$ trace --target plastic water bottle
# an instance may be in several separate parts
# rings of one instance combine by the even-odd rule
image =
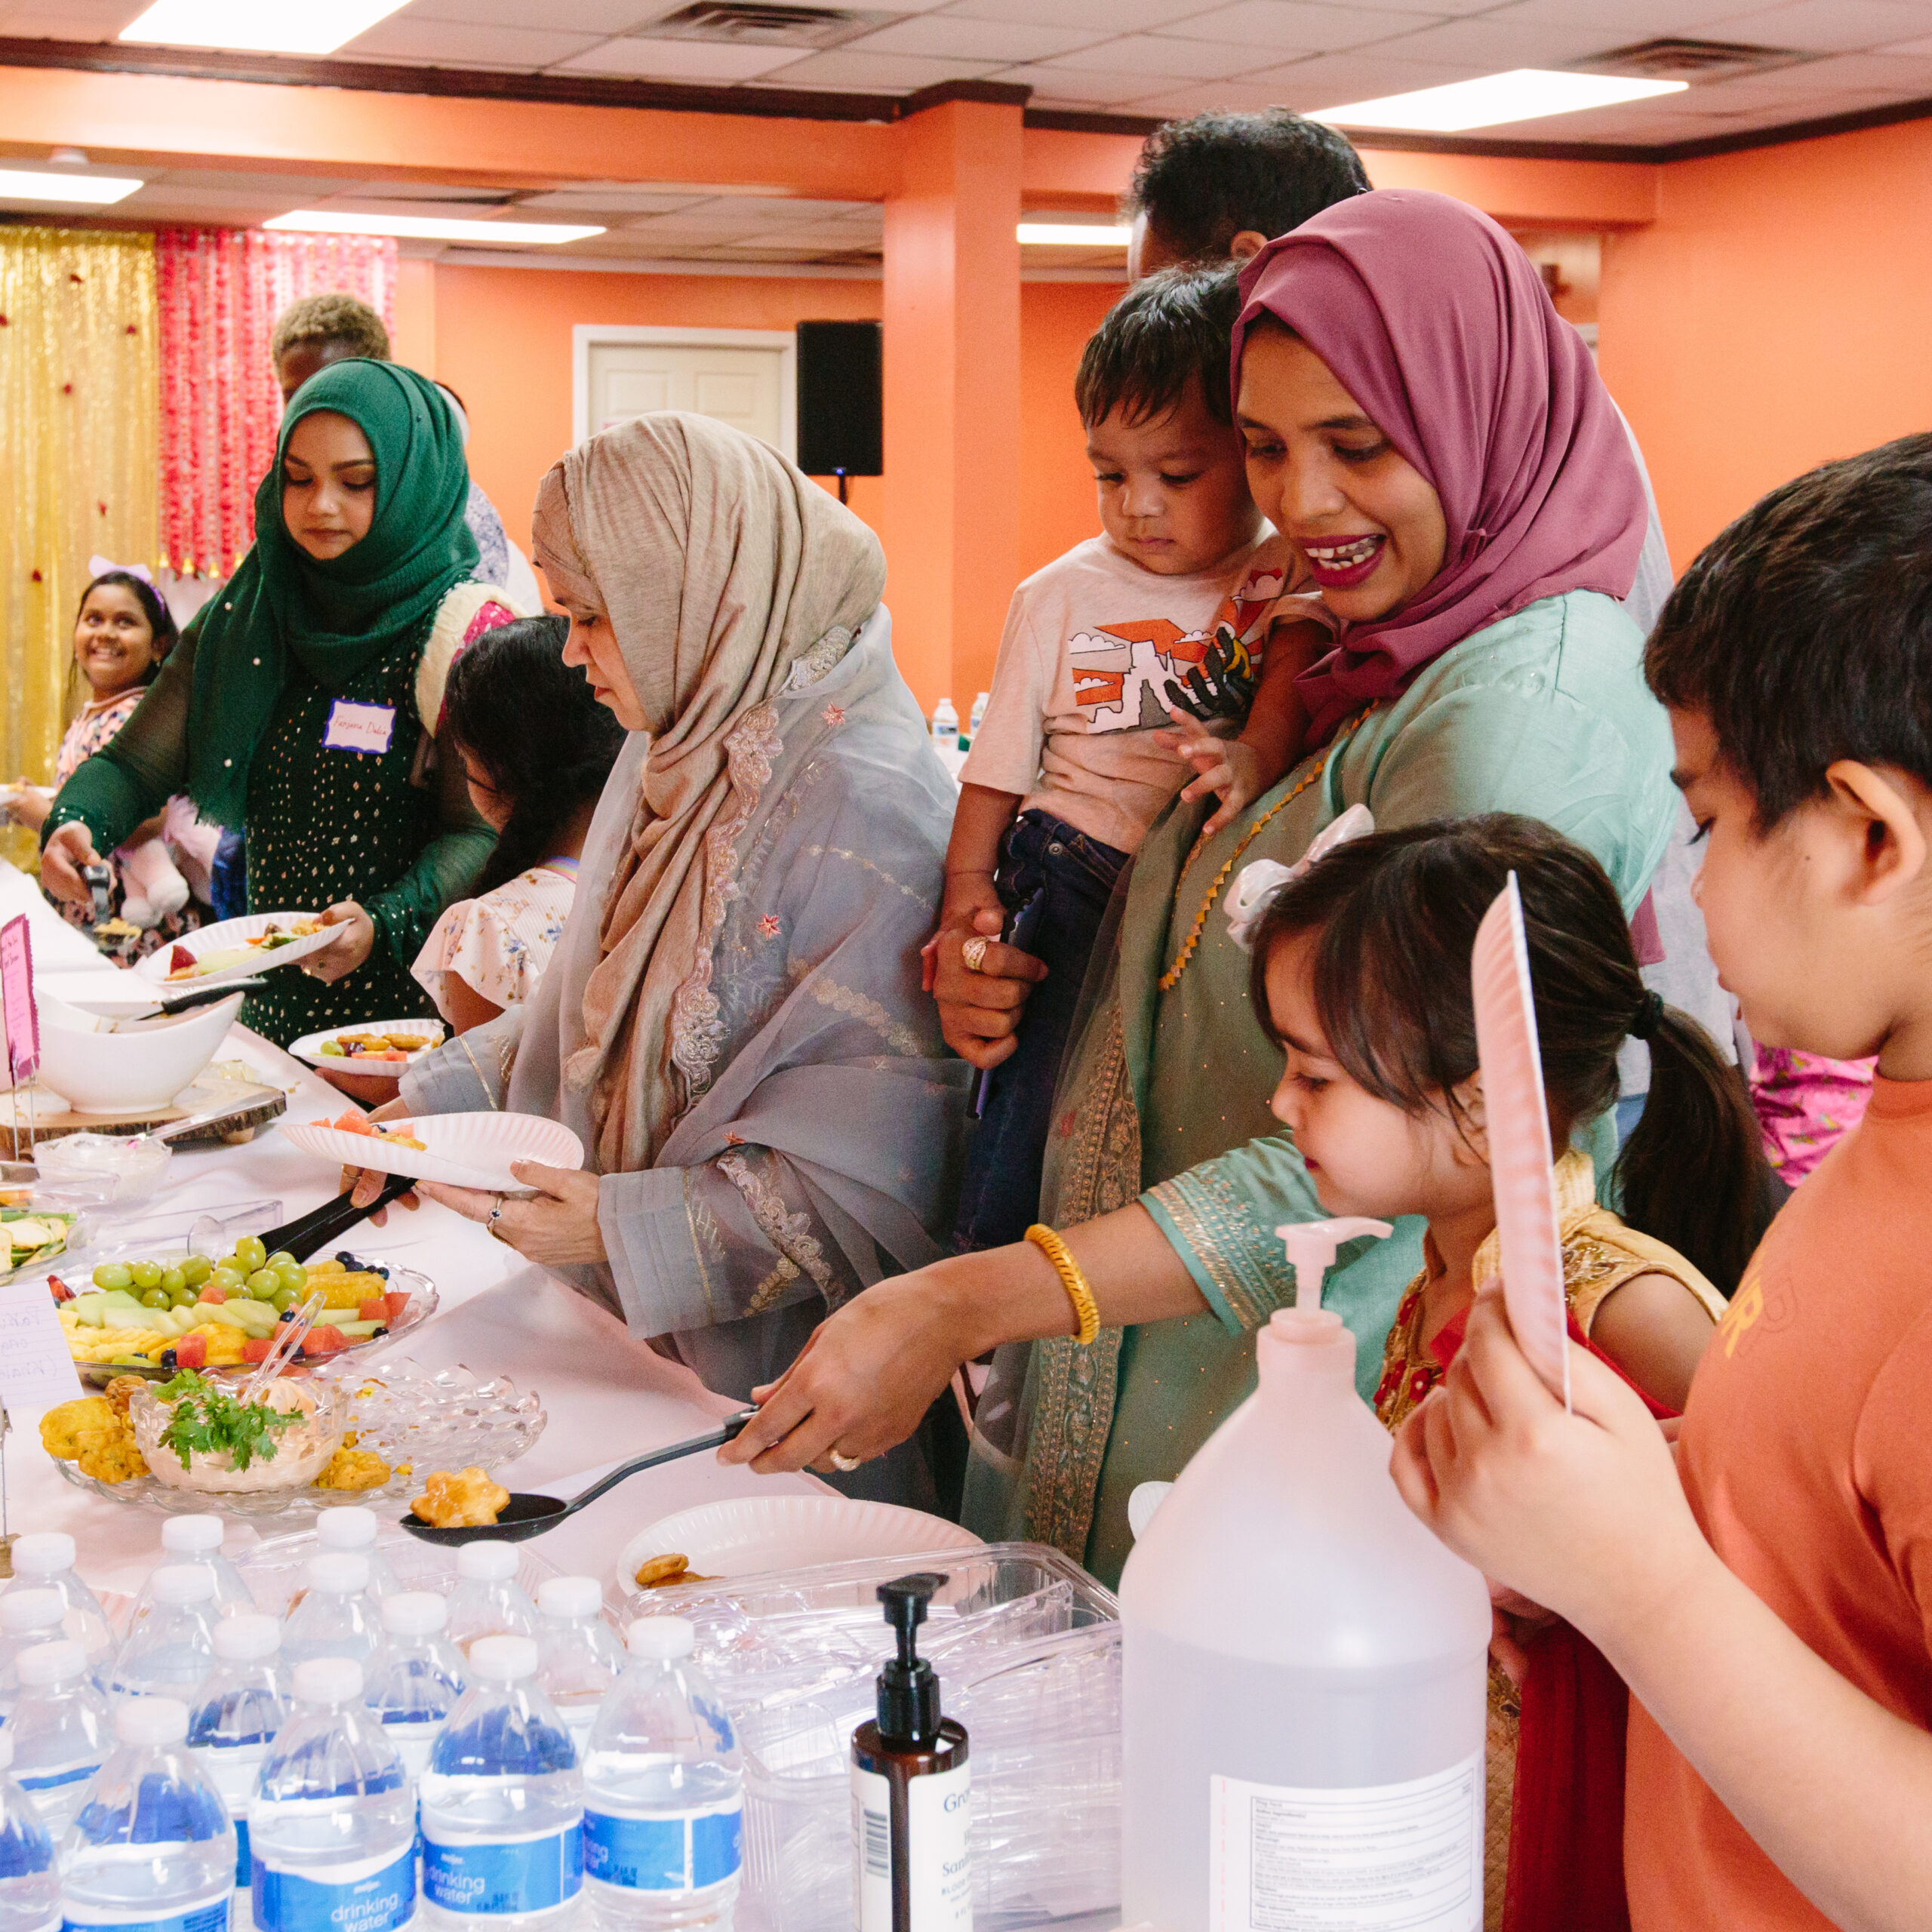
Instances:
[[[583,1882],[582,1779],[568,1730],[537,1684],[537,1645],[527,1637],[479,1638],[468,1654],[472,1681],[436,1743],[420,1787],[425,1923],[435,1932],[515,1932],[558,1924],[571,1913]]]
[[[10,1774],[14,1756],[11,1732],[0,1732],[0,1932],[56,1932],[60,1924],[60,1881],[54,1841],[35,1805]]]
[[[982,691],[977,694],[970,711],[968,728],[961,742],[961,749],[969,749],[972,741],[976,740],[980,734],[990,701],[990,692]]]
[[[191,1706],[188,1743],[226,1805],[237,1838],[232,1922],[235,1932],[246,1932],[251,1908],[251,1857],[248,1814],[260,1769],[291,1708],[277,1661],[281,1632],[275,1618],[257,1614],[223,1619],[214,1629],[215,1668]]]
[[[305,1568],[306,1593],[289,1615],[283,1634],[282,1656],[291,1668],[318,1657],[343,1657],[365,1665],[381,1644],[382,1634],[377,1606],[368,1595],[370,1566],[366,1556],[329,1551],[310,1558]]]
[[[108,1755],[113,1735],[113,1721],[107,1700],[95,1681],[81,1644],[64,1638],[23,1651],[15,1662],[22,1690],[5,1734],[13,1740],[14,1776],[57,1838],[78,1810],[88,1785]]]
[[[216,1579],[207,1566],[170,1564],[157,1570],[148,1581],[152,1602],[149,1614],[129,1635],[114,1661],[109,1687],[117,1699],[162,1694],[189,1700],[214,1669]]]
[[[255,1613],[258,1606],[237,1567],[223,1554],[225,1527],[222,1518],[211,1513],[170,1516],[162,1527],[162,1559],[138,1596],[126,1627],[131,1635],[152,1611],[152,1579],[162,1567],[194,1566],[208,1568],[215,1578],[214,1614],[218,1617]]]
[[[368,1594],[379,1602],[401,1589],[389,1564],[376,1548],[380,1523],[374,1512],[362,1506],[344,1506],[322,1511],[317,1518],[315,1533],[318,1552],[336,1552],[364,1556],[369,1566]]]
[[[957,749],[959,721],[956,710],[949,697],[942,697],[933,712],[931,718],[931,732],[935,748],[949,754]]]
[[[115,1635],[97,1596],[75,1571],[75,1546],[72,1536],[59,1531],[23,1534],[14,1540],[11,1555],[15,1580],[7,1593],[44,1587],[59,1592],[65,1604],[64,1634],[82,1644],[90,1666],[105,1672],[117,1647]]]
[[[60,1850],[63,1876],[62,1909],[66,1932],[113,1932],[137,1926],[143,1932],[223,1932],[227,1924],[235,1857],[235,1835],[224,1802],[186,1745],[189,1712],[178,1699],[155,1695],[125,1702],[115,1712],[115,1746],[97,1772]]]
[[[460,1546],[458,1551],[459,1585],[450,1597],[447,1634],[451,1642],[465,1653],[478,1638],[502,1634],[535,1638],[538,1622],[535,1605],[515,1580],[520,1563],[512,1545],[486,1539]]]
[[[386,1641],[371,1662],[365,1689],[365,1701],[398,1753],[413,1786],[419,1786],[432,1749],[465,1686],[465,1660],[443,1635],[448,1609],[445,1599],[431,1592],[404,1592],[387,1597],[381,1607]]]
[[[1258,1388],[1189,1462],[1134,1546],[1121,1579],[1124,1740],[1122,1919],[1184,1932],[1219,1925],[1336,1924],[1479,1926],[1482,1921],[1487,1653],[1491,1617],[1483,1579],[1434,1538],[1404,1506],[1389,1474],[1390,1438],[1355,1389],[1355,1342],[1336,1315],[1315,1306],[1321,1269],[1297,1260],[1298,1306],[1278,1311],[1257,1337]]]
[[[0,1723],[11,1716],[20,1692],[15,1665],[19,1654],[26,1648],[57,1640],[60,1636],[66,1606],[57,1592],[45,1589],[13,1590],[0,1597]]]
[[[258,1932],[395,1932],[417,1917],[415,1807],[401,1762],[380,1725],[364,1707],[364,1672],[352,1659],[312,1658],[295,1668],[292,1679],[296,1709],[263,1763],[249,1819],[254,1866],[253,1915]]]
[[[689,1660],[695,1634],[687,1620],[660,1615],[632,1622],[626,1636],[631,1663],[605,1701],[590,1734],[585,1765],[585,1886],[595,1924],[611,1932],[657,1932],[657,1928],[731,1927],[741,1865],[743,1767],[733,1725],[714,1692]]]
[[[595,1578],[589,1577],[560,1577],[546,1580],[539,1586],[538,1683],[569,1729],[580,1764],[586,1738],[604,1697],[627,1666],[625,1646],[602,1617],[602,1588]]]

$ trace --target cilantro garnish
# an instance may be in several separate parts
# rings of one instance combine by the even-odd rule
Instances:
[[[230,1454],[235,1469],[245,1472],[254,1460],[272,1460],[278,1451],[273,1433],[303,1419],[297,1412],[281,1411],[263,1403],[242,1404],[191,1370],[178,1374],[155,1391],[158,1398],[174,1403],[173,1413],[159,1440],[179,1455],[184,1471],[190,1467],[192,1454]]]

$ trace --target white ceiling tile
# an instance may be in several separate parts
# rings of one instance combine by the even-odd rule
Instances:
[[[1375,50],[1391,57],[1468,63],[1490,72],[1516,68],[1557,68],[1604,51],[1602,29],[1584,14],[1567,23],[1521,20],[1507,10],[1499,13],[1423,25],[1397,36],[1383,36]]]
[[[1192,41],[1142,35],[1122,36],[1041,64],[1049,68],[1141,74],[1155,82],[1223,79],[1251,70],[1257,63],[1254,50],[1218,41]]]
[[[457,66],[485,65],[533,72],[598,45],[596,35],[528,28],[435,21],[397,15],[384,20],[347,44],[341,54]]]
[[[1432,63],[1390,58],[1376,49],[1323,55],[1258,72],[1248,77],[1257,84],[1274,88],[1281,104],[1305,112],[1470,78],[1491,69],[1465,63]]]
[[[899,20],[849,45],[869,52],[934,56],[1004,63],[1041,60],[1072,51],[1103,36],[1098,28],[1052,27],[1018,22],[989,22],[940,13],[930,13]]]
[[[1100,108],[1118,106],[1145,94],[1152,83],[1146,74],[1102,72],[1062,66],[1026,66],[1000,70],[1001,82],[1028,85],[1035,90],[1031,106]]]
[[[1878,50],[1881,54],[1915,56],[1932,55],[1932,37],[1925,37]]]
[[[556,71],[683,82],[732,82],[766,75],[798,59],[798,48],[688,40],[628,37],[610,40],[557,64]]]
[[[607,217],[665,214],[691,206],[699,198],[686,193],[643,192],[614,186],[608,188],[552,191],[524,196],[518,205],[531,209]]]
[[[30,2],[0,21],[0,34],[11,37],[83,41],[112,39],[144,9],[145,0],[97,0],[97,5],[72,0],[61,7]]]
[[[1796,91],[1804,91],[1797,84],[1809,82],[1820,89],[1869,91],[1898,98],[1921,97],[1932,92],[1932,40],[1926,41],[1915,52],[1903,48],[1876,53],[1855,53],[1829,55],[1801,67],[1779,70],[1764,78],[1774,82],[1783,75],[1790,75]]]
[[[1722,17],[1723,33],[1708,36],[1757,45],[1849,51],[1907,39],[1924,29],[1927,8],[1909,0],[1787,0],[1787,4],[1758,10],[1740,10]]]
[[[915,90],[949,80],[980,78],[1000,64],[998,61],[943,59],[934,57],[867,54],[854,49],[838,48],[810,56],[771,78],[772,85],[865,92],[892,92]]]
[[[1069,27],[1090,28],[1098,35],[1111,35],[1164,25],[1208,11],[1202,0],[955,0],[947,11],[951,16]]]
[[[1418,14],[1305,3],[1306,0],[1235,0],[1235,4],[1223,5],[1157,29],[1163,35],[1234,43],[1269,52],[1309,54],[1346,49],[1413,31],[1426,23]]]
[[[1272,106],[1294,104],[1284,102],[1279,88],[1251,82],[1229,80],[1215,82],[1204,82],[1140,98],[1123,105],[1134,113],[1176,117],[1215,111],[1252,112]]]
[[[1657,36],[1730,38],[1710,32],[1710,23],[1737,10],[1737,0],[1588,0],[1587,7],[1580,7],[1579,0],[1515,0],[1515,4],[1496,17],[1537,23],[1567,26],[1577,20],[1580,11],[1596,29],[1598,51],[1607,51]]]
[[[414,0],[402,10],[401,18],[457,21],[481,25],[527,27],[539,23],[552,30],[601,35],[629,32],[661,17],[681,0],[660,5],[659,0],[544,0],[540,6],[535,0]]]

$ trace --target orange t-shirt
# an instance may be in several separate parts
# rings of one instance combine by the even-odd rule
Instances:
[[[1692,1510],[1717,1554],[1810,1647],[1849,1681],[1901,1718],[1932,1729],[1932,1448],[1926,1436],[1927,1391],[1932,1387],[1932,1249],[1923,1223],[1932,1174],[1932,1081],[1902,1083],[1878,1078],[1863,1122],[1796,1192],[1765,1237],[1695,1375],[1681,1427],[1678,1464]],[[1826,1928],[1828,1921],[1781,1875],[1633,1698],[1628,1755],[1626,1863],[1633,1932],[1732,1927]]]

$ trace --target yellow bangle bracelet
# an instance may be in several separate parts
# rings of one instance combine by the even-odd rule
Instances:
[[[1058,1232],[1043,1225],[1035,1224],[1027,1229],[1025,1238],[1040,1250],[1053,1266],[1072,1306],[1078,1324],[1075,1340],[1080,1346],[1091,1346],[1100,1334],[1100,1322],[1097,1303],[1081,1269]]]

